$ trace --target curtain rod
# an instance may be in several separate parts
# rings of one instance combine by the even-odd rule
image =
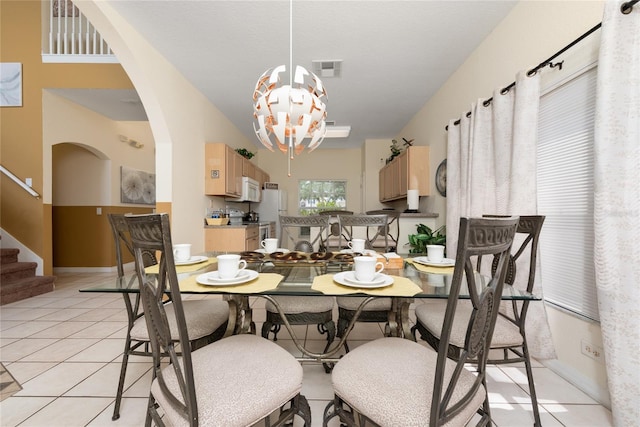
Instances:
[[[594,32],[601,28],[602,23],[599,23],[583,34],[537,66],[527,72],[527,76],[533,76],[541,69],[547,66],[553,68],[558,67],[561,71],[564,60],[557,63],[552,63],[553,60],[583,40]],[[632,11],[634,5],[640,1],[640,0],[630,0],[630,1],[623,3],[620,8],[621,13],[628,14]],[[499,92],[504,95],[509,92],[509,90],[515,86],[516,82],[514,81]],[[487,107],[493,101],[493,96],[483,102],[483,106]],[[460,122],[460,118],[453,123],[457,126]],[[471,112],[467,112],[466,116],[468,119],[471,115]],[[445,131],[448,131],[448,125],[445,126]]]

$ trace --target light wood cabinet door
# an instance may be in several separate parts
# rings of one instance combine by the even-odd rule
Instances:
[[[209,143],[205,145],[205,195],[230,196],[240,196],[242,188],[242,163],[243,157],[237,153],[232,148],[225,144],[219,143]]]
[[[246,227],[225,227],[225,226],[205,228],[205,251],[233,252],[252,251],[259,248],[259,234],[258,225]]]
[[[406,198],[409,189],[417,189],[420,196],[430,196],[429,156],[429,146],[413,146],[408,148],[380,170],[379,175],[379,201],[384,202]]]

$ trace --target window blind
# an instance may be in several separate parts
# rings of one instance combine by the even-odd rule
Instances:
[[[597,67],[593,67],[542,96],[540,101],[538,155],[538,213],[547,216],[540,237],[541,276],[545,300],[578,314],[599,321],[593,257],[594,229],[593,224],[594,189],[593,184],[594,167],[593,156],[595,102]]]

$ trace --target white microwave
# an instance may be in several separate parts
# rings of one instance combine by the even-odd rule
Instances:
[[[242,177],[242,190],[241,201],[257,202],[261,202],[261,194],[259,182],[251,178],[247,177]]]

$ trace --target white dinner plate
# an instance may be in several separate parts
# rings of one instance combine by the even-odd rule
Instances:
[[[189,260],[183,261],[175,261],[175,265],[178,266],[185,265],[189,265],[203,262],[208,260],[208,256],[192,256]]]
[[[197,283],[210,286],[228,286],[240,284],[248,282],[257,278],[259,273],[256,271],[252,270],[242,269],[235,278],[228,279],[224,279],[220,278],[217,271],[215,271],[199,275],[196,279]]]
[[[271,252],[272,253],[278,252],[285,253],[289,253],[290,251],[290,250],[282,248],[277,248],[275,251]],[[266,254],[271,254],[268,252],[263,248],[258,248],[260,249],[256,249],[255,252]]]
[[[421,257],[417,257],[413,258],[413,261],[427,266],[438,267],[448,267],[455,266],[455,261],[454,259],[444,258],[440,261],[437,262],[429,261],[428,257],[422,256]]]
[[[354,271],[346,271],[344,272],[336,273],[333,277],[334,281],[345,286],[357,288],[379,288],[388,286],[392,284],[394,280],[389,276],[382,273],[378,273],[375,280],[371,282],[362,282],[357,280],[354,275]]]
[[[377,251],[366,249],[362,252],[360,252],[364,255],[370,255],[375,256]],[[339,252],[341,253],[348,254],[361,253],[359,252],[355,252],[351,249],[344,249]]]

